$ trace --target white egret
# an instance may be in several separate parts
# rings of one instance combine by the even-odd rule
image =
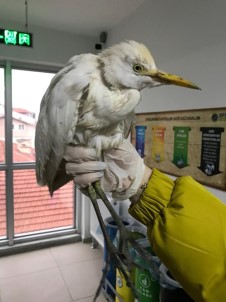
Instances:
[[[42,186],[47,185],[51,194],[73,178],[65,172],[65,162],[64,155],[66,146],[71,144],[96,148],[99,155],[104,150],[117,147],[128,134],[134,117],[134,111],[140,100],[141,90],[147,87],[151,88],[162,85],[171,84],[195,89],[199,89],[196,85],[175,75],[158,70],[151,54],[145,45],[132,41],[126,41],[104,50],[99,55],[89,54],[83,54],[72,57],[63,69],[54,76],[42,100],[39,117],[36,128],[35,146],[36,150],[36,168],[37,182]],[[124,238],[135,244],[129,237],[119,217],[115,214],[100,187],[97,183],[87,189],[97,214],[111,257],[113,257],[116,264],[124,273],[122,264],[129,258],[128,254],[122,256],[122,250],[117,251],[107,236],[101,215],[98,208],[95,198],[96,191],[110,211]]]

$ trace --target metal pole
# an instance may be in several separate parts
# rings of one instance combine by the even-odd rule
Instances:
[[[13,155],[12,150],[13,146],[12,141],[13,141],[12,134],[12,81],[11,64],[7,60],[5,70],[5,150],[6,172],[6,209],[7,231],[7,236],[9,243],[9,245],[13,245],[14,233],[14,214],[13,193]]]

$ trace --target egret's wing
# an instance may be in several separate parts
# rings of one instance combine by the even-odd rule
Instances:
[[[133,112],[131,113],[123,120],[124,136],[126,138],[128,138],[131,132],[132,128],[133,124],[134,126],[135,120],[135,113]]]
[[[92,55],[83,55],[72,58],[69,62],[68,65],[55,75],[50,84],[42,100],[40,110],[39,118],[36,127],[35,145],[36,153],[36,172],[37,182],[41,185],[48,185],[51,194],[58,188],[68,182],[71,178],[65,172],[64,166],[65,162],[63,158],[65,151],[66,145],[72,142],[78,118],[80,104],[89,86],[89,77],[86,72],[86,67],[81,74],[81,66],[85,61],[85,65],[90,72],[90,68],[87,66],[92,57],[93,61],[94,59]]]

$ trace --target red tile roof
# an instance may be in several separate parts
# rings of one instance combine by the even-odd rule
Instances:
[[[50,197],[47,188],[39,187],[36,183],[35,173],[34,170],[18,170],[14,172],[14,199],[15,205],[14,209],[15,229],[15,233],[20,233],[60,227],[73,225],[73,184],[71,183],[56,191],[53,198]]]
[[[22,108],[13,108],[13,111],[23,114],[32,113],[34,112],[32,112]]]
[[[17,144],[14,143],[13,146],[13,161],[18,163],[19,162],[34,162],[35,160],[35,152],[33,148],[29,148],[29,153],[25,153],[20,151]],[[0,140],[0,163],[4,163],[5,161],[5,142],[2,140]]]
[[[15,234],[30,232],[61,227],[72,226],[73,224],[73,183],[69,183],[62,188],[55,192],[53,198],[51,198],[46,187],[39,187],[36,183],[35,171],[30,169],[24,170],[14,170],[13,174],[14,178],[14,222]],[[4,236],[6,234],[5,201],[5,172],[0,170],[0,236]],[[13,149],[13,154],[14,162],[29,162],[34,161],[34,150],[31,150],[30,154],[19,152],[15,143]],[[3,152],[4,148],[4,142],[0,142],[0,162],[4,162]]]

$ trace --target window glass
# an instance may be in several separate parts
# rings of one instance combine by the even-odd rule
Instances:
[[[9,115],[5,116],[5,96],[4,69],[0,67],[0,239],[7,238],[12,241],[14,236],[19,237],[27,234],[46,233],[53,230],[74,228],[75,219],[74,218],[74,184],[71,182],[55,192],[52,198],[51,198],[47,187],[38,187],[36,180],[35,170],[30,168],[29,163],[35,164],[35,153],[34,142],[36,122],[37,122],[41,100],[54,74],[50,73],[13,69],[9,76],[12,74],[12,98],[7,99],[7,103],[12,101],[12,131],[13,137],[12,146],[13,162],[18,164],[13,166],[11,162],[5,164],[5,141],[10,140],[10,137],[5,137],[5,119]],[[6,205],[10,208],[14,207],[14,216],[10,215],[7,216]],[[6,192],[6,180],[9,187],[13,192],[12,196]],[[8,165],[13,167],[13,171],[8,169]],[[8,141],[8,145],[11,146],[11,141]],[[6,231],[9,224],[9,232]],[[14,226],[14,235],[12,231]]]
[[[52,198],[50,196],[47,187],[39,187],[36,183],[35,171],[30,169],[25,170],[15,170],[13,174],[14,178],[14,221],[15,235],[45,230],[45,231],[58,228],[73,227],[73,182],[71,182],[55,192]]]
[[[2,68],[0,68],[0,164],[5,162],[5,120],[4,97],[4,90],[5,92],[4,85],[4,69]]]
[[[12,106],[13,110],[12,114],[13,144],[13,162],[31,162],[35,161],[34,143],[35,131],[35,127],[39,112],[41,100],[54,74],[50,73],[22,70],[12,69]]]
[[[4,171],[0,171],[0,237],[5,237],[6,235],[6,203],[5,188],[6,184],[5,183],[5,173]]]

